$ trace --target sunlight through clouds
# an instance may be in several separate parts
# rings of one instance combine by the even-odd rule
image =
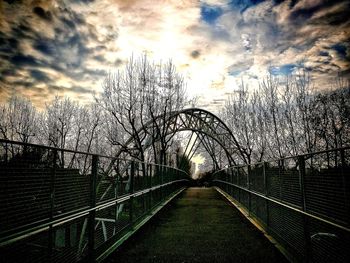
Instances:
[[[345,1],[262,1],[248,0],[158,1],[146,0],[138,1],[104,0],[98,1],[53,0],[49,1],[4,1],[0,3],[0,61],[0,87],[1,99],[5,100],[12,92],[35,98],[36,103],[40,108],[40,98],[51,99],[55,93],[62,94],[68,92],[86,102],[93,100],[93,94],[101,90],[101,83],[109,71],[123,66],[130,56],[138,56],[145,52],[153,61],[165,61],[171,58],[185,78],[189,95],[200,97],[200,106],[216,111],[220,108],[220,101],[237,88],[237,84],[243,79],[252,85],[257,85],[258,80],[270,72],[277,75],[293,74],[298,65],[306,68],[310,71],[315,82],[324,88],[326,82],[339,73],[346,77],[350,74],[349,51],[349,3]]]

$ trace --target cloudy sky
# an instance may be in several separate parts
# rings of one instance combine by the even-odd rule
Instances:
[[[325,87],[329,79],[339,73],[350,76],[350,14],[350,1],[324,0],[205,0],[201,1],[189,0],[49,0],[2,0],[0,4],[0,100],[4,100],[11,94],[20,94],[31,99],[36,106],[41,106],[55,95],[65,95],[86,102],[93,99],[93,93],[101,90],[101,82],[109,70],[121,67],[132,54],[139,55],[145,52],[153,60],[163,60],[172,59],[187,81],[188,95],[199,96],[199,106],[211,110],[222,104],[227,95],[237,87],[237,81],[243,78],[252,83],[269,73],[279,75],[291,74],[299,67],[303,67],[310,71],[318,86]]]

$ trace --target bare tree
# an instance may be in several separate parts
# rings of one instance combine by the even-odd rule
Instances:
[[[116,137],[109,139],[112,143],[118,146],[121,150],[126,151],[132,156],[142,161],[145,159],[143,146],[143,142],[146,135],[140,135],[139,130],[142,125],[145,114],[144,110],[145,104],[143,100],[144,97],[139,85],[143,80],[139,76],[137,70],[137,61],[132,58],[128,61],[124,71],[118,71],[114,74],[110,73],[104,81],[102,97],[96,99],[98,104],[112,116],[114,120],[111,124],[110,128],[114,128],[121,133],[117,134],[112,134]],[[131,148],[124,144],[127,142],[127,138],[133,138],[134,144],[132,148]]]
[[[72,133],[74,132],[74,118],[77,112],[78,104],[74,102],[67,97],[62,99],[56,96],[52,102],[46,106],[46,110],[44,118],[45,125],[43,127],[43,133],[45,137],[46,144],[56,147],[61,148],[69,148]],[[62,167],[64,167],[65,163],[65,155],[63,150],[61,153],[59,160]]]
[[[242,80],[240,88],[235,94],[230,96],[227,101],[225,106],[226,116],[228,123],[229,127],[232,131],[234,135],[237,139],[241,149],[242,155],[241,157],[244,162],[248,164],[251,163],[251,156],[253,149],[252,140],[252,136],[254,121],[252,117],[252,108],[250,104],[250,100],[247,88]]]
[[[316,135],[318,138],[318,147],[327,150],[331,148],[331,140],[332,138],[329,133],[330,129],[331,117],[331,110],[330,106],[329,97],[325,94],[319,94],[315,96],[313,108],[315,114],[312,114],[312,116],[311,120],[312,126],[315,131]]]
[[[282,129],[280,129],[281,123],[279,103],[278,95],[279,79],[270,74],[260,82],[260,88],[267,107],[267,112],[266,119],[269,123],[268,127],[271,127],[272,130],[270,136],[269,134],[269,139],[271,139],[269,146],[271,152],[273,155],[276,150],[278,154],[277,157],[281,158],[284,156],[281,139],[282,135],[281,133]]]
[[[268,114],[266,108],[262,99],[258,91],[254,91],[251,98],[252,110],[252,116],[254,119],[254,130],[252,134],[254,143],[255,150],[252,153],[252,159],[255,161],[260,162],[264,160],[266,153],[268,141],[267,136],[268,125],[267,122]]]
[[[314,96],[312,103],[311,122],[311,129],[315,131],[317,138],[317,145],[319,149],[326,149],[342,147],[342,146],[349,145],[350,141],[349,135],[350,127],[350,84],[348,80],[338,77],[334,82],[334,86],[335,90],[327,93],[320,93]]]
[[[147,93],[147,111],[151,117],[152,125],[152,132],[151,132],[153,151],[157,162],[163,164],[167,164],[166,153],[171,144],[171,142],[175,134],[170,134],[169,132],[170,126],[175,124],[168,121],[169,115],[171,113],[179,110],[183,108],[186,102],[184,82],[182,76],[177,73],[172,61],[170,61],[164,65],[160,64],[156,76],[157,81],[155,83],[151,81],[150,89]],[[157,160],[157,149],[156,142],[159,141],[159,157]]]
[[[267,123],[268,118],[266,105],[261,97],[261,95],[258,91],[250,92],[248,86],[242,81],[239,90],[229,96],[224,107],[224,112],[221,113],[222,117],[227,123],[233,134],[237,139],[239,150],[238,152],[243,162],[249,165],[253,161],[261,161],[266,152],[267,144]]]
[[[298,110],[297,122],[300,133],[300,140],[298,143],[303,147],[302,152],[311,152],[315,150],[315,146],[316,140],[315,134],[311,126],[311,116],[312,108],[311,110],[313,96],[310,76],[305,70],[301,69],[297,71],[297,75],[294,78],[295,86],[296,102],[296,106]]]
[[[110,140],[113,144],[118,145],[119,149],[142,161],[145,161],[145,147],[146,141],[150,137],[154,157],[156,162],[162,163],[166,163],[166,152],[173,135],[168,134],[169,124],[167,121],[170,112],[177,110],[183,107],[184,103],[184,83],[182,77],[176,73],[175,67],[171,61],[164,65],[160,63],[158,65],[150,63],[145,55],[137,60],[132,57],[127,63],[124,71],[119,71],[106,77],[104,84],[104,90],[100,98],[97,98],[97,102],[113,117],[109,122],[108,127],[108,132],[110,136]],[[126,144],[131,137],[134,145],[130,146]],[[119,134],[114,133],[119,130]]]
[[[8,103],[0,107],[0,134],[2,138],[12,140],[20,141],[26,143],[30,142],[32,138],[36,135],[37,125],[37,111],[29,100],[14,96],[9,99]]]

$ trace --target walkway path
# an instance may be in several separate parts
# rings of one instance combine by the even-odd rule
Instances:
[[[189,188],[174,200],[149,223],[106,260],[106,262],[286,262],[285,258],[278,251],[261,233],[234,208],[213,188]]]

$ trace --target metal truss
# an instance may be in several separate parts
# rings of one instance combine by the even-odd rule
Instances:
[[[140,137],[146,136],[144,147],[146,149],[151,146],[153,140],[160,140],[160,136],[156,136],[152,134],[154,126],[154,122],[157,122],[157,125],[166,129],[166,136],[182,131],[193,131],[198,135],[202,143],[208,144],[207,137],[211,138],[221,146],[227,157],[229,164],[233,165],[237,164],[236,159],[238,157],[237,153],[241,150],[236,139],[230,130],[222,120],[211,112],[197,108],[191,108],[183,110],[171,112],[166,115],[161,115],[146,123],[143,128],[139,129],[138,134],[139,132]],[[207,151],[214,160],[216,159],[215,153],[212,151]],[[125,145],[129,145],[133,143],[133,138],[130,138]],[[117,158],[123,152],[121,151],[117,153]]]

